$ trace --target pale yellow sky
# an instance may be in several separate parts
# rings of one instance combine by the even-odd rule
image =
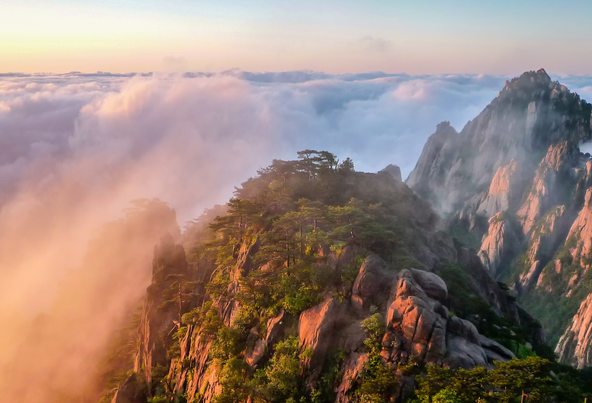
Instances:
[[[573,15],[549,7],[553,18],[545,13],[545,1],[538,1],[539,9],[529,9],[531,1],[502,1],[496,6],[476,6],[465,0],[452,1],[445,7],[433,0],[421,5],[406,1],[387,2],[380,0],[364,2],[330,0],[321,4],[306,0],[297,5],[279,0],[275,2],[233,0],[221,5],[206,1],[172,0],[168,2],[127,0],[96,3],[85,1],[1,0],[0,5],[0,72],[29,72],[108,71],[113,72],[186,70],[197,71],[215,71],[233,68],[256,71],[276,71],[309,69],[336,73],[369,71],[404,72],[412,74],[435,73],[512,73],[540,67],[563,73],[587,73],[592,61],[592,43],[587,25],[578,21],[584,10]],[[521,18],[520,10],[527,10],[530,18]],[[592,10],[592,6],[582,3],[582,7]]]

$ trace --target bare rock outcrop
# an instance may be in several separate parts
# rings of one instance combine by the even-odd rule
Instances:
[[[394,274],[388,270],[384,261],[375,255],[370,255],[364,261],[357,276],[352,288],[352,302],[353,306],[362,309],[368,309],[371,305],[380,306],[386,303],[386,296],[389,292]]]
[[[400,274],[394,295],[387,312],[387,326],[401,341],[397,346],[405,346],[406,350],[400,352],[400,347],[391,349],[390,356],[398,357],[412,355],[421,362],[443,363],[450,366],[470,368],[477,365],[488,366],[492,361],[487,357],[503,357],[507,360],[513,358],[513,354],[503,347],[481,335],[471,322],[454,316],[450,316],[447,308],[434,298],[434,293],[428,294],[415,279],[418,271],[410,271],[404,270]],[[444,296],[438,292],[437,296]],[[487,352],[491,348],[494,352]],[[428,273],[432,276],[436,276],[432,273]]]
[[[509,262],[517,250],[518,244],[518,238],[509,222],[505,218],[503,213],[498,213],[490,218],[488,233],[484,236],[479,253],[482,263],[488,270],[491,275],[495,278],[501,268],[504,264]]]
[[[574,314],[573,302],[563,298],[581,298],[587,286],[583,281],[585,272],[592,267],[592,214],[590,190],[592,186],[592,157],[579,151],[579,145],[592,140],[592,106],[552,78],[542,69],[525,73],[507,82],[501,92],[481,113],[454,136],[440,137],[440,143],[426,144],[425,150],[407,182],[415,192],[431,202],[434,207],[447,221],[447,226],[458,240],[480,251],[479,256],[492,275],[504,279],[520,299],[529,296],[523,303],[533,306],[548,299],[549,291],[558,294],[557,304],[541,314],[541,319],[552,331],[551,340],[556,340],[565,329],[557,331],[556,315],[570,308],[570,316]],[[504,213],[505,220],[500,219],[499,213]]]
[[[338,318],[339,308],[339,303],[334,299],[330,297],[321,303],[303,312],[300,316],[298,329],[298,333],[302,350],[310,349],[311,353],[310,357],[306,359],[304,364],[308,367],[317,368],[321,367],[334,334],[335,326]]]
[[[587,268],[591,267],[590,260],[592,249],[592,188],[589,188],[586,193],[584,205],[578,215],[571,227],[567,238],[568,240],[570,253],[575,260],[580,262],[581,266]]]
[[[434,188],[429,187],[433,184],[438,183],[438,188],[442,188],[446,179],[446,172],[449,167],[447,166],[449,162],[441,156],[443,147],[458,135],[456,130],[450,124],[450,122],[443,122],[437,125],[435,133],[430,136],[418,161],[415,168],[411,173],[406,182],[415,192],[427,200],[432,201],[437,197],[431,195]]]
[[[415,269],[403,269],[396,276],[384,277],[383,282],[390,282],[390,296],[384,312],[386,331],[383,337],[381,355],[386,363],[395,367],[400,363],[405,363],[412,359],[420,364],[433,363],[455,367],[471,368],[477,365],[489,367],[495,361],[505,361],[515,357],[508,349],[480,334],[471,322],[451,315],[446,307],[448,290],[445,282],[434,273]],[[356,379],[363,369],[368,358],[363,349],[363,337],[358,337],[357,344],[346,360],[344,368],[345,374],[338,388],[338,402],[352,402],[347,393],[355,387]],[[330,307],[336,303],[326,301],[312,309],[320,314],[317,319],[318,326],[310,334],[326,329],[326,317]],[[341,313],[340,320],[332,322],[334,335],[342,334],[343,319],[349,317],[350,323],[357,324],[371,313],[366,311],[365,315],[356,318],[353,314]],[[366,270],[362,268],[356,282],[367,275]]]
[[[306,310],[297,318],[282,310],[275,316],[267,320],[265,328],[253,327],[249,332],[245,349],[241,354],[251,371],[265,364],[273,352],[273,345],[292,329],[297,329],[301,352],[308,351],[303,357],[303,364],[308,370],[309,376],[306,382],[309,388],[314,388],[326,364],[327,354],[331,348],[338,348],[346,354],[342,369],[344,375],[336,388],[338,402],[352,402],[352,394],[368,359],[368,352],[364,342],[367,337],[361,323],[374,313],[380,313],[385,319],[385,332],[382,338],[382,357],[386,365],[396,370],[399,364],[415,360],[420,364],[433,363],[455,367],[491,366],[493,361],[513,359],[513,354],[502,346],[482,335],[470,321],[450,315],[448,308],[448,287],[445,281],[435,273],[412,268],[395,270],[377,256],[350,245],[334,258],[334,268],[354,261],[353,255],[367,255],[359,270],[348,298],[328,293],[322,302]],[[212,402],[222,390],[219,375],[220,368],[213,364],[210,354],[213,338],[203,334],[200,325],[189,324],[183,338],[179,341],[180,355],[169,363],[169,370],[164,382],[172,393],[183,394],[192,399],[198,396],[202,402]],[[164,365],[154,359],[158,346],[154,343],[147,345],[146,340],[153,341],[156,334],[161,335],[174,328],[178,307],[158,322],[154,322],[149,314],[140,332],[145,333],[138,356],[139,367],[136,375],[148,380],[148,386],[138,386],[136,378],[122,385],[114,403],[145,403],[150,392],[147,365]],[[474,254],[461,250],[454,253],[463,265],[468,262],[478,267],[469,268],[469,277],[481,285],[475,285],[478,294],[481,286],[488,301],[503,301],[502,293]],[[155,268],[180,274],[187,266],[170,263],[182,261],[180,251],[175,255],[176,246],[158,247],[155,260]],[[241,248],[240,257],[231,273],[240,277],[248,270],[256,270],[250,254],[257,242],[253,240]],[[413,391],[413,378],[401,375],[400,383],[393,398],[400,402]],[[225,318],[226,304],[213,301],[212,307],[228,327],[233,324]],[[153,300],[147,301],[145,310],[148,314],[159,300],[155,293],[166,285],[167,275],[163,284],[149,294]],[[508,307],[499,302],[494,308],[497,312],[513,313]],[[168,345],[161,340],[162,348]],[[169,259],[172,253],[177,259]]]
[[[273,344],[281,334],[285,326],[286,314],[285,310],[282,308],[277,316],[270,318],[266,324],[266,332],[264,337],[260,337],[257,329],[252,327],[247,344],[247,348],[245,352],[245,360],[251,368],[255,368],[260,361],[268,354]]]
[[[531,231],[536,222],[554,203],[562,193],[563,188],[566,184],[566,179],[569,179],[569,172],[572,167],[577,164],[579,157],[579,150],[574,144],[566,141],[550,146],[546,155],[539,165],[530,191],[526,200],[517,213],[523,227],[524,233],[527,234]]]
[[[524,262],[528,269],[520,275],[519,280],[523,291],[528,292],[538,281],[540,275],[547,263],[552,259],[553,253],[558,247],[565,236],[568,218],[566,212],[566,207],[562,205],[553,208],[542,218],[538,221],[530,235]]]
[[[398,181],[402,181],[402,179],[401,170],[399,166],[394,164],[390,164],[381,171],[389,173],[392,177]]]
[[[135,361],[134,372],[143,373],[148,384],[152,381],[152,370],[158,366],[168,367],[169,361],[167,354],[167,350],[173,342],[172,334],[180,320],[181,311],[178,304],[161,305],[165,300],[164,292],[176,282],[189,280],[188,265],[183,247],[174,243],[172,237],[167,234],[161,241],[160,245],[155,247],[153,263],[153,282],[148,288],[140,321],[139,330],[139,346]]]
[[[523,180],[522,173],[516,161],[513,158],[508,165],[500,166],[494,176],[489,187],[487,194],[477,209],[476,213],[489,218],[499,213],[507,210],[514,204],[516,197],[520,193]]]
[[[547,151],[549,147],[563,141],[577,144],[592,137],[590,122],[591,105],[568,91],[563,91],[559,83],[553,82],[544,69],[536,71],[527,72],[508,82],[496,98],[474,119],[470,121],[458,134],[438,129],[426,144],[423,152],[407,182],[416,193],[430,201],[439,212],[456,214],[464,209],[468,201],[477,195],[488,194],[495,176],[505,181],[504,168],[512,165],[513,159],[524,173],[515,177],[534,178],[534,168],[540,161],[535,157]],[[505,196],[485,198],[482,211],[493,214],[497,205],[505,205]],[[527,227],[531,225],[530,219],[541,213],[534,199],[528,203],[533,205],[526,209]],[[518,201],[522,193],[522,184],[511,191]],[[563,112],[568,104],[574,107],[568,112]]]
[[[578,311],[574,317],[572,322],[561,338],[555,350],[558,357],[559,362],[574,366],[579,369],[592,366],[592,293],[581,303]]]

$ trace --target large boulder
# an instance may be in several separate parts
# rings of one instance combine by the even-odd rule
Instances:
[[[339,310],[339,304],[333,297],[328,297],[325,301],[301,313],[298,328],[298,332],[302,351],[310,349],[311,355],[305,359],[304,364],[310,368],[316,369],[321,367],[334,335],[335,325],[337,323]]]
[[[375,255],[369,255],[364,261],[360,269],[352,288],[352,302],[355,307],[368,309],[371,305],[380,306],[384,306],[393,280],[395,277],[395,273],[389,271],[384,261]]]

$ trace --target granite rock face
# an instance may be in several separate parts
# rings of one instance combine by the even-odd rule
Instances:
[[[393,271],[376,255],[368,254],[360,268],[348,299],[342,300],[330,294],[319,304],[301,313],[298,318],[291,318],[284,312],[268,321],[266,337],[262,337],[254,331],[253,341],[244,353],[250,366],[255,367],[263,362],[277,337],[281,334],[282,323],[296,321],[301,351],[309,351],[303,363],[311,371],[307,383],[311,388],[315,386],[324,367],[328,351],[335,347],[346,353],[343,369],[344,375],[336,390],[338,402],[352,402],[351,391],[357,386],[357,377],[368,359],[364,341],[366,337],[361,325],[362,321],[374,313],[381,313],[386,321],[382,355],[387,364],[395,367],[413,357],[420,363],[432,362],[455,367],[491,366],[494,360],[508,360],[514,357],[512,353],[494,341],[480,334],[472,323],[449,314],[448,307],[448,286],[436,273],[412,268]],[[197,328],[190,328],[181,344],[182,352],[178,362],[191,362],[194,376],[188,377],[189,372],[173,361],[169,377],[175,380],[175,391],[188,390],[189,398],[199,392],[204,401],[210,402],[216,393],[218,385],[216,370],[207,359],[209,344],[201,342]],[[405,395],[403,384],[394,397],[399,402]],[[503,305],[508,315],[517,314],[516,309],[509,305]],[[483,287],[497,287],[496,283],[491,279]],[[341,253],[346,255],[351,252],[346,248]],[[487,276],[485,269],[481,268],[480,274]],[[490,291],[503,293],[499,289]]]
[[[501,266],[506,263],[516,253],[517,249],[518,239],[511,226],[504,217],[504,213],[498,213],[489,219],[489,226],[488,233],[484,235],[479,254],[484,266],[488,269],[492,276],[496,276]]]
[[[169,234],[161,239],[160,245],[155,247],[153,263],[153,282],[148,288],[140,321],[139,330],[140,334],[138,352],[136,356],[134,369],[136,373],[143,372],[147,383],[151,382],[153,369],[158,366],[167,367],[170,363],[167,357],[167,350],[173,342],[171,334],[163,334],[162,329],[173,329],[180,320],[180,313],[179,306],[171,305],[164,309],[160,307],[163,301],[164,290],[170,287],[179,277],[188,280],[189,268],[183,247],[174,243]]]
[[[574,144],[567,142],[562,142],[555,145],[550,146],[546,155],[539,165],[531,188],[526,201],[516,213],[522,224],[524,233],[529,234],[538,219],[540,218],[561,200],[563,193],[568,190],[563,187],[570,182],[570,170],[579,162],[579,150]]]
[[[586,193],[584,205],[580,211],[576,219],[573,223],[570,229],[567,237],[573,245],[569,245],[569,250],[573,258],[578,261],[583,268],[589,269],[591,264],[590,259],[592,251],[592,188],[589,188]]]
[[[482,211],[492,215],[498,207],[505,204],[505,193],[511,200],[512,192],[519,198],[528,179],[534,177],[532,173],[549,147],[563,141],[576,145],[591,138],[590,118],[592,107],[558,83],[552,81],[543,69],[536,72],[528,72],[508,82],[499,94],[485,109],[481,114],[471,121],[458,133],[446,122],[442,123],[427,142],[415,168],[407,180],[408,185],[418,194],[431,202],[436,209],[443,213],[455,213],[462,209],[467,200],[485,194]],[[512,186],[509,192],[502,191],[507,182]],[[493,190],[488,201],[488,190]],[[570,104],[571,110],[564,106]]]
[[[574,317],[572,323],[561,338],[555,350],[558,357],[559,362],[570,365],[580,369],[592,366],[592,295],[589,295],[581,304],[577,313]]]
[[[430,136],[417,163],[415,168],[411,173],[406,182],[416,193],[425,199],[433,202],[439,195],[447,193],[446,186],[450,181],[448,173],[450,161],[444,155],[450,152],[450,146],[458,136],[457,132],[450,124],[450,122],[443,122],[438,125],[435,133]]]
[[[592,106],[562,85],[553,81],[543,69],[535,72],[528,72],[508,82],[496,98],[457,134],[438,135],[426,144],[423,153],[407,182],[416,193],[429,201],[446,220],[446,227],[474,248],[479,249],[479,257],[494,278],[506,280],[520,300],[524,297],[532,307],[552,296],[558,301],[554,306],[574,305],[567,298],[581,298],[592,290],[583,279],[592,262],[592,233],[587,222],[592,218],[590,207],[592,180],[592,160],[589,154],[580,153],[579,145],[592,139]],[[551,327],[557,318],[552,309],[542,313],[541,320]],[[554,330],[551,339],[556,341],[561,333]]]
[[[510,206],[515,204],[521,186],[522,176],[516,161],[512,159],[508,165],[500,166],[496,172],[493,178],[483,201],[481,201],[477,209],[477,213],[485,217],[490,218],[499,213],[508,210]]]
[[[391,289],[389,299],[385,307],[386,331],[382,340],[383,348],[381,354],[386,364],[396,368],[401,363],[406,363],[411,357],[420,364],[433,363],[455,367],[471,368],[475,366],[491,366],[494,360],[504,361],[514,358],[513,354],[504,347],[480,334],[471,322],[451,315],[445,305],[448,297],[446,283],[436,274],[416,269],[404,269],[391,279]],[[355,379],[362,369],[364,363],[367,359],[363,349],[363,338],[359,338],[355,351],[346,358],[345,374],[338,390],[338,402],[352,402],[346,393],[355,387]],[[371,312],[367,312],[359,317],[349,314],[342,314],[341,318],[348,317],[355,323],[368,316]],[[335,327],[333,337],[341,333],[340,327]],[[396,398],[401,399],[405,393],[402,388]]]

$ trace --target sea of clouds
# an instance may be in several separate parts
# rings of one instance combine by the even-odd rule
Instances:
[[[296,151],[307,148],[329,150],[341,158],[352,157],[358,170],[376,171],[391,163],[400,165],[405,176],[412,169],[426,140],[440,121],[449,120],[458,129],[480,112],[502,87],[505,78],[480,75],[409,76],[378,73],[337,75],[309,72],[258,73],[230,71],[218,74],[189,73],[182,75],[124,75],[98,74],[32,75],[7,74],[0,76],[0,202],[4,204],[16,195],[23,185],[50,186],[73,174],[82,186],[96,189],[124,181],[123,198],[158,197],[171,203],[184,219],[194,218],[203,208],[226,200],[234,187],[276,158],[294,158]]]

